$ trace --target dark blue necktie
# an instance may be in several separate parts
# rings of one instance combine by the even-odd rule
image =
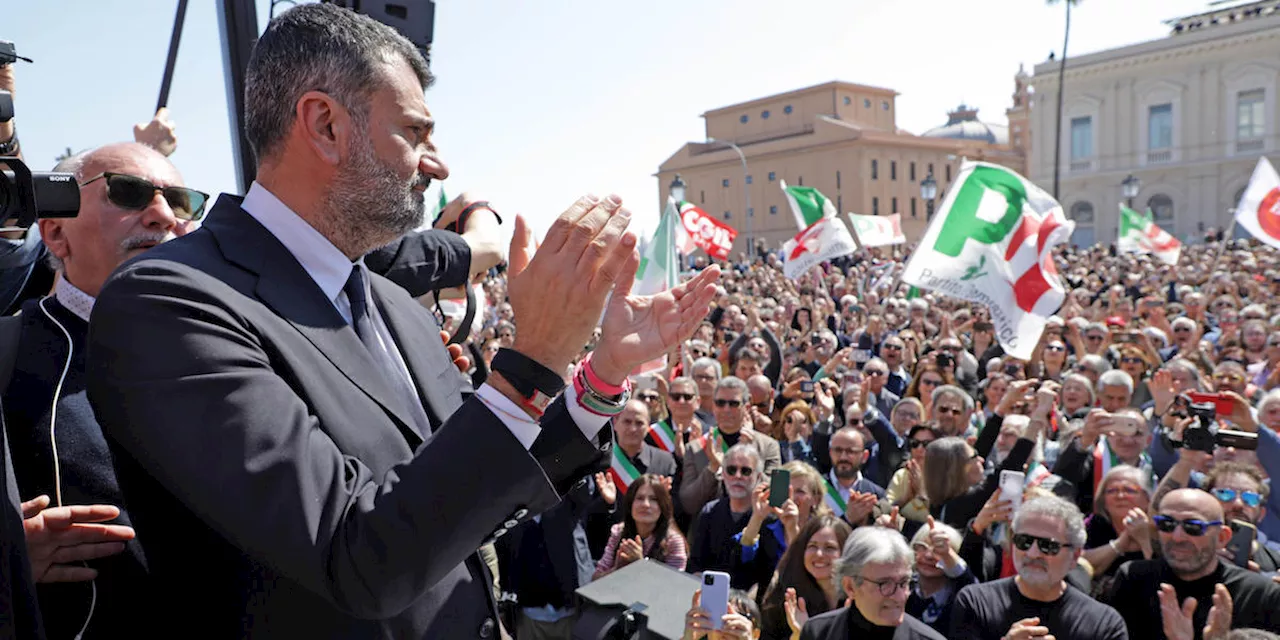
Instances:
[[[422,406],[416,390],[379,340],[369,307],[363,266],[355,264],[344,288],[349,303],[351,315],[351,323],[357,335],[386,381],[401,399],[410,416],[419,435],[424,438],[431,433],[430,423]]]

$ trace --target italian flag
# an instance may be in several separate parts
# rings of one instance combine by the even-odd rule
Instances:
[[[669,421],[664,420],[655,423],[651,425],[649,433],[654,443],[658,448],[671,453],[675,453],[676,443],[676,434]]]
[[[834,217],[838,214],[833,203],[816,189],[812,187],[790,187],[783,181],[779,182],[795,217],[799,229],[806,229],[825,217]]]
[[[1150,254],[1169,265],[1176,265],[1179,259],[1182,245],[1177,239],[1153,223],[1150,217],[1139,213],[1121,204],[1120,208],[1118,239],[1117,246],[1120,251]]]
[[[641,253],[641,259],[630,294],[637,296],[650,296],[672,289],[677,285],[678,265],[676,254],[676,228],[681,225],[673,203],[669,203],[651,241],[644,248]],[[643,364],[633,374],[648,373],[666,368],[666,354]]]
[[[615,442],[613,448],[613,452],[611,464],[609,471],[620,495],[625,495],[631,483],[637,480],[641,475],[629,459],[627,459],[619,446]]]
[[[1029,360],[1050,315],[1057,311],[1065,299],[1065,291],[1058,276],[1053,254],[1055,246],[1068,240],[1075,224],[1065,218],[1061,206],[1048,194],[1018,174],[1000,165],[966,161],[905,269],[902,280],[909,285],[985,305],[989,309],[1000,345],[1014,358]]]
[[[826,489],[826,494],[824,497],[824,503],[838,516],[843,516],[847,507],[847,503],[841,496],[835,486],[830,483],[828,479],[824,478],[824,485]]]

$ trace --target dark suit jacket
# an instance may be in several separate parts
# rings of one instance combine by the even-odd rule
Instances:
[[[647,443],[642,443],[642,448],[638,456],[638,461],[643,465],[636,467],[643,474],[650,474],[674,477],[677,471],[677,465],[673,455]]]
[[[283,245],[239,207],[240,199],[223,195],[201,230],[156,248],[118,269],[96,301],[90,329],[88,395],[116,460],[117,472],[154,581],[147,614],[138,618],[139,635],[171,635],[176,631],[210,637],[493,637],[496,632],[490,577],[475,553],[476,548],[555,503],[583,475],[601,466],[610,445],[585,439],[560,398],[549,407],[531,452],[477,399],[461,402],[459,376],[439,340],[434,316],[381,276],[370,277],[372,297],[397,342],[432,425],[432,434],[418,433],[353,330]]]
[[[872,626],[854,607],[850,606],[829,611],[809,619],[802,628],[800,636],[801,640],[845,640],[858,637],[881,637],[888,632],[890,628]],[[946,640],[944,636],[910,615],[904,615],[902,623],[893,630],[892,640]]]

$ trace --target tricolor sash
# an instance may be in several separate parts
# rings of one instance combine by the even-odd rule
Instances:
[[[823,480],[826,491],[824,498],[824,502],[837,516],[842,517],[845,513],[847,506],[847,502],[841,495],[837,488],[825,478]]]
[[[1094,490],[1101,486],[1102,479],[1108,471],[1120,464],[1124,464],[1110,448],[1105,435],[1099,437],[1099,441],[1093,451],[1093,470]],[[1138,467],[1144,470],[1154,478],[1153,466],[1148,454],[1145,450],[1140,454]]]
[[[651,424],[649,434],[655,446],[669,453],[674,453],[676,449],[676,434],[668,419]]]
[[[613,448],[613,452],[611,464],[609,471],[618,490],[620,495],[624,495],[628,489],[630,484],[640,477],[641,475],[632,462],[628,460],[625,454],[620,447],[615,444]]]

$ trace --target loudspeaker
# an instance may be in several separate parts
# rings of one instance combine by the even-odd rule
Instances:
[[[689,609],[693,594],[699,587],[699,581],[693,576],[646,558],[578,589],[576,593],[580,597],[582,614],[574,629],[573,640],[600,640],[609,639],[644,640],[653,639],[678,640],[683,635],[685,615]]]
[[[347,8],[368,16],[395,29],[423,51],[424,56],[428,55],[433,36],[435,5],[434,0],[322,0],[326,2]]]

